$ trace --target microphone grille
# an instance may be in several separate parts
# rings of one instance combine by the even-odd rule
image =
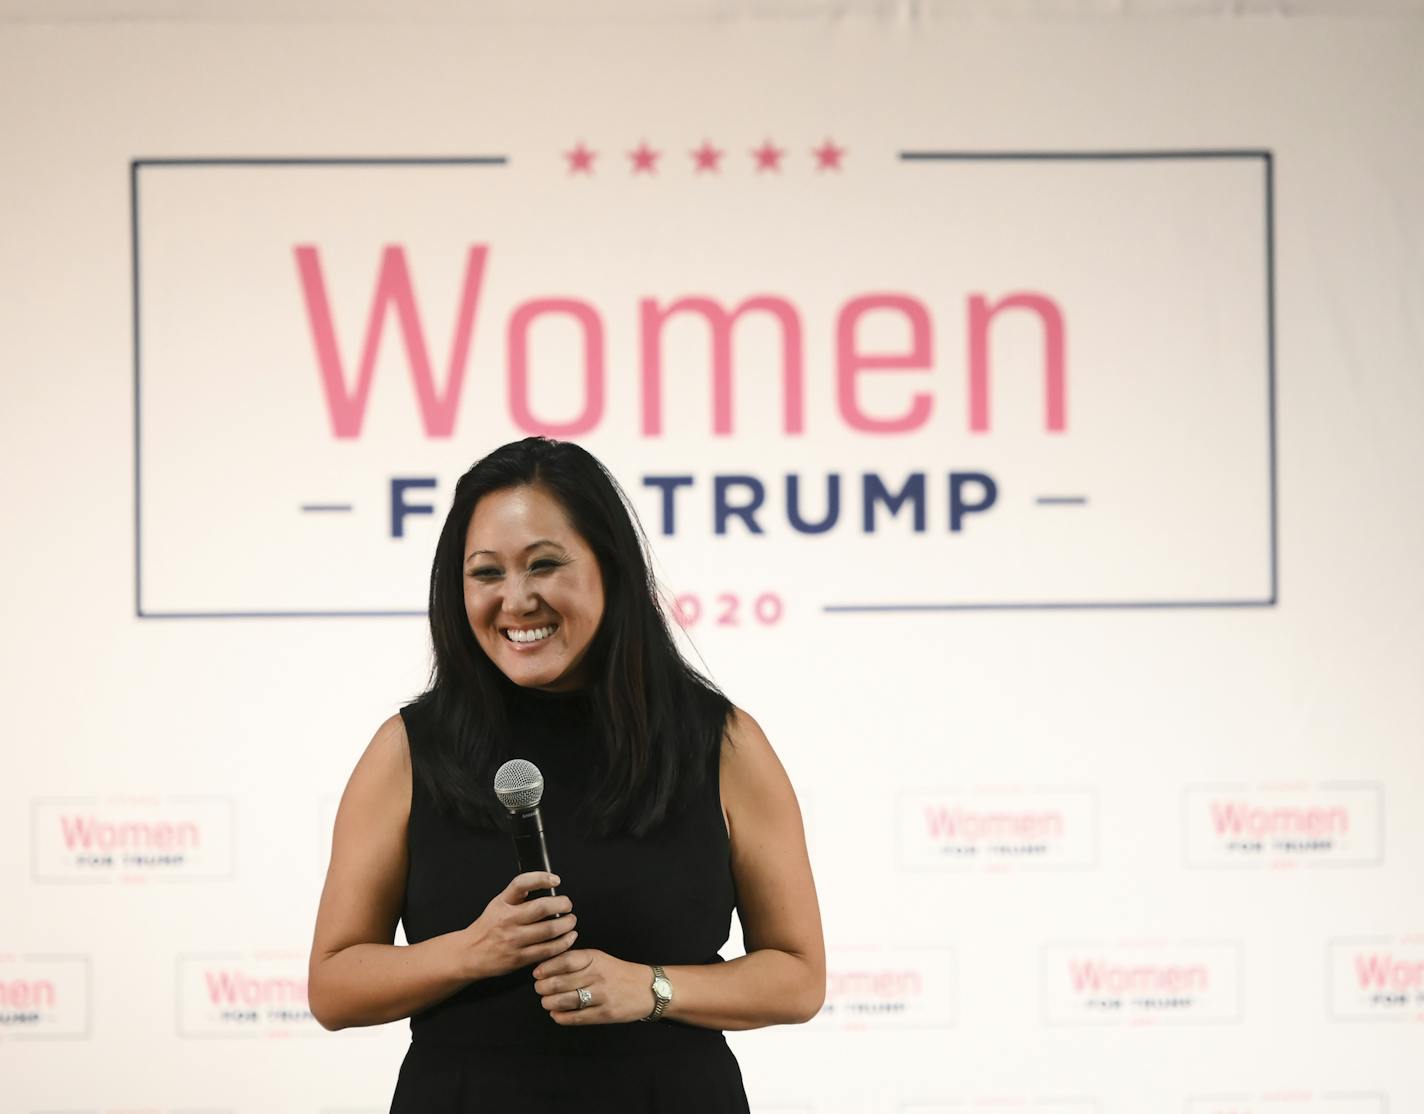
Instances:
[[[523,759],[512,759],[501,765],[495,775],[494,788],[499,801],[510,811],[521,811],[536,806],[540,803],[544,789],[544,780],[540,771],[533,763]]]

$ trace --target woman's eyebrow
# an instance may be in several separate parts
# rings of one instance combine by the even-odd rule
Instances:
[[[540,539],[531,543],[522,550],[523,553],[527,553],[541,546],[552,546],[556,548],[562,548],[558,543],[549,539]],[[477,556],[484,555],[497,556],[496,551],[482,549],[473,551],[466,556],[465,560],[468,561]]]

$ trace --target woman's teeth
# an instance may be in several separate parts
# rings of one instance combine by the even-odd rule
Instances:
[[[552,635],[557,627],[552,625],[532,630],[519,630],[507,629],[503,632],[509,640],[518,643],[526,643],[540,641]]]

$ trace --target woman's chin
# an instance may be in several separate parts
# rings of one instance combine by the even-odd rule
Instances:
[[[502,670],[509,679],[520,686],[540,688],[558,685],[565,670],[560,662],[546,662],[528,661],[517,658],[515,660],[501,663]]]

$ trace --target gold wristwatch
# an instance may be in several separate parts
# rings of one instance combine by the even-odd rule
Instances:
[[[673,988],[662,967],[655,964],[651,966],[653,974],[651,988],[655,1001],[652,1012],[641,1020],[651,1022],[658,1021],[673,998]]]

